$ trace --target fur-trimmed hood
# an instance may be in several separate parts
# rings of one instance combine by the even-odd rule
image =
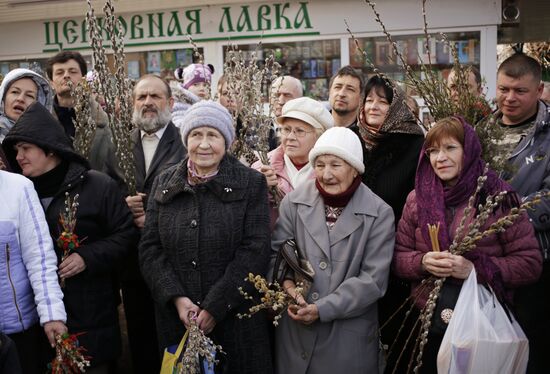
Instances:
[[[37,101],[44,105],[48,111],[52,112],[53,100],[53,92],[49,84],[48,80],[39,74],[31,70],[22,68],[18,68],[9,72],[4,78],[0,87],[0,144],[9,131],[14,125],[16,121],[6,116],[4,109],[4,100],[6,92],[12,83],[22,78],[29,78],[34,81],[38,88]]]

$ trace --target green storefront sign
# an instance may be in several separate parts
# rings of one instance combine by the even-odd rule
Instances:
[[[186,43],[188,34],[197,42],[219,40],[284,36],[295,35],[319,35],[312,23],[307,2],[292,3],[291,2],[270,4],[209,7],[157,12],[129,15],[119,15],[119,19],[125,39],[125,46],[139,46],[157,44]],[[71,50],[89,49],[89,38],[85,19],[66,19],[68,20],[47,21],[43,22],[45,35],[43,52],[57,51],[62,49]],[[110,38],[103,29],[103,37],[105,41]],[[98,18],[99,25],[103,25],[103,18]]]

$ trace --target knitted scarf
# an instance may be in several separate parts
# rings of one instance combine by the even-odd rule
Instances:
[[[325,204],[332,207],[345,207],[353,196],[355,192],[361,183],[361,178],[359,174],[353,181],[346,191],[338,194],[331,194],[325,191],[317,180],[315,182],[316,187],[322,197]]]

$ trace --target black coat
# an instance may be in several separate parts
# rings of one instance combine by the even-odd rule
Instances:
[[[0,144],[0,160],[4,165],[4,170],[9,171],[11,171],[10,164],[9,164],[7,159],[3,151],[2,144]]]
[[[424,139],[423,135],[396,133],[392,133],[385,136],[377,140],[377,144],[370,152],[364,148],[364,156],[365,172],[363,175],[363,181],[373,192],[384,200],[387,204],[391,206],[394,212],[396,225],[399,221],[408,195],[414,188],[416,171],[419,157]]]
[[[235,313],[247,311],[251,304],[240,295],[238,287],[250,288],[244,280],[248,273],[265,274],[268,266],[270,237],[267,187],[264,176],[244,166],[232,156],[226,155],[220,165],[219,173],[214,179],[194,187],[187,184],[187,160],[164,172],[155,180],[148,206],[145,226],[139,248],[140,262],[143,275],[155,300],[158,334],[161,347],[177,344],[183,335],[185,330],[172,301],[174,297],[185,296],[210,313],[217,323],[211,335],[227,352],[228,369],[230,373],[272,373],[272,367],[266,317],[259,314],[249,319],[238,319]]]
[[[116,266],[137,244],[138,232],[133,223],[133,217],[115,181],[106,175],[89,169],[87,161],[75,152],[69,139],[61,126],[44,107],[34,102],[19,119],[3,141],[6,146],[6,155],[14,170],[21,172],[13,145],[20,141],[31,143],[51,151],[63,160],[63,165],[67,165],[65,175],[52,187],[52,191],[42,196],[38,183],[52,183],[33,178],[42,202],[46,207],[45,212],[51,236],[55,244],[62,230],[59,220],[60,214],[65,208],[65,197],[67,192],[72,197],[79,194],[75,233],[79,238],[81,245],[76,251],[84,260],[86,267],[84,271],[66,280],[63,290],[69,332],[74,333],[84,332],[78,339],[92,357],[92,367],[114,359],[120,354],[121,348],[117,308],[119,301],[118,287],[116,287]],[[60,262],[63,250],[54,245]]]
[[[86,266],[84,271],[65,281],[64,294],[64,302],[67,314],[67,325],[71,333],[84,332],[79,338],[80,343],[87,349],[93,366],[115,359],[121,351],[117,306],[119,302],[118,288],[116,282],[116,266],[136,245],[138,232],[133,223],[132,216],[123,198],[115,181],[101,173],[85,169],[82,165],[71,163],[61,188],[46,210],[46,217],[54,244],[60,233],[59,214],[65,206],[65,191],[72,196],[79,194],[79,206],[77,212],[77,222],[75,232],[81,241],[81,245],[76,252],[84,259]],[[60,262],[62,253],[56,245],[56,252]]]

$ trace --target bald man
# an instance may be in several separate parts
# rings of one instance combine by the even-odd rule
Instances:
[[[272,84],[272,101],[273,109],[275,117],[279,117],[282,112],[282,108],[285,103],[293,99],[298,98],[303,96],[303,88],[302,84],[300,80],[294,77],[288,75],[277,78]]]

